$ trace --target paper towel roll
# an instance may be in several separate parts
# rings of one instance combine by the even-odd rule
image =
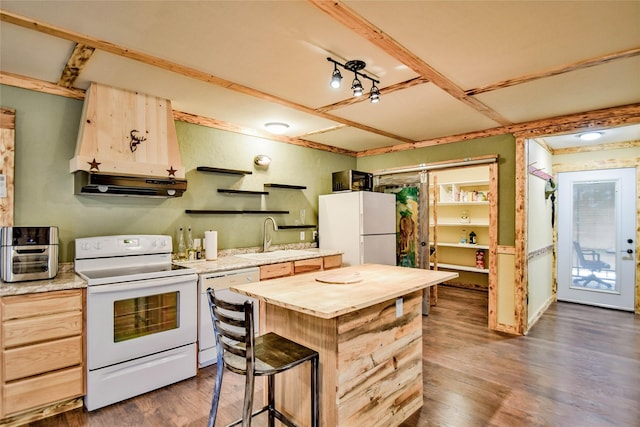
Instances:
[[[205,256],[206,260],[217,260],[217,231],[205,231],[205,240],[204,244],[205,248]]]

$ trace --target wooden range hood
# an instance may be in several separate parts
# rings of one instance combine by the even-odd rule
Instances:
[[[70,159],[70,172],[74,173],[76,194],[119,195],[161,197],[180,197],[186,189],[185,171],[181,161],[171,104],[170,100],[92,83],[86,93],[74,158]]]

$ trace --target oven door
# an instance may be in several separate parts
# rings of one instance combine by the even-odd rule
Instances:
[[[87,287],[87,369],[92,370],[196,342],[197,330],[197,274],[187,275]]]

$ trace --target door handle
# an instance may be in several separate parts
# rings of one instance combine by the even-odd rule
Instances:
[[[628,254],[633,254],[633,250],[632,249],[628,249],[626,250],[622,250],[619,252],[624,252]]]

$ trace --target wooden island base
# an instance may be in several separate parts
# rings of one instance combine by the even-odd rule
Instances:
[[[234,286],[230,290],[259,299],[260,303],[260,333],[274,332],[318,351],[320,356],[320,425],[327,427],[363,426],[397,426],[423,405],[422,354],[422,297],[429,287],[456,277],[457,273],[436,271],[372,264],[364,264],[336,269],[329,273],[323,271]],[[308,365],[302,365],[276,377],[276,406],[302,426],[310,426],[310,373]]]
[[[264,322],[267,331],[273,331],[317,350],[320,355],[320,393],[321,397],[320,416],[322,426],[351,426],[362,425],[365,419],[367,426],[393,426],[398,425],[423,405],[422,356],[422,327],[421,314],[422,290],[399,298],[402,314],[396,317],[396,298],[330,319],[325,319],[290,310],[267,303]],[[302,425],[310,425],[309,401],[310,397],[309,368],[304,365],[282,375],[276,385],[276,401],[282,411],[290,415]]]

